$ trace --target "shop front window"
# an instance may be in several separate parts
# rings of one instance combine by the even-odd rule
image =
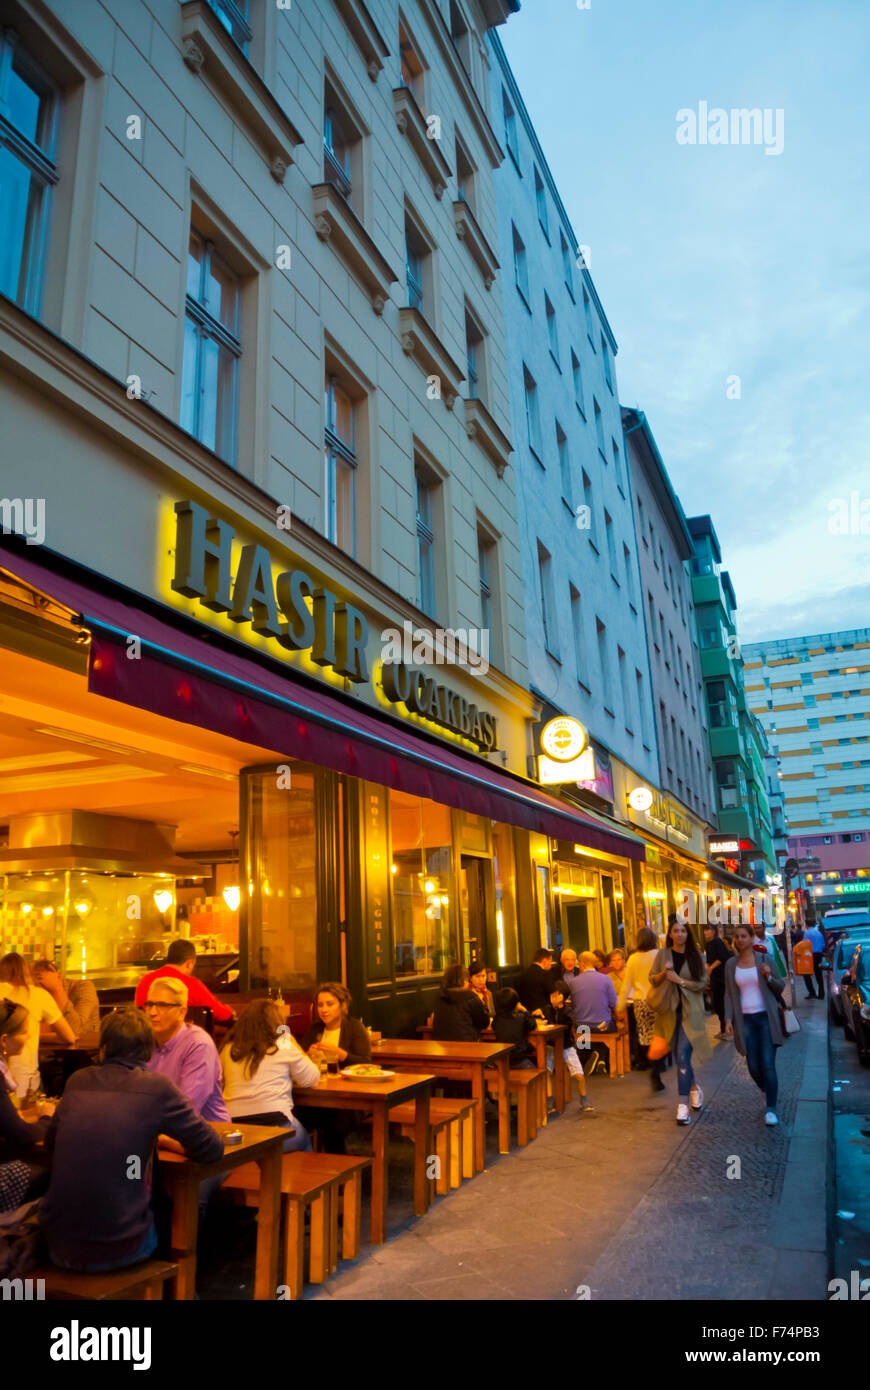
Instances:
[[[666,931],[667,907],[667,881],[663,872],[645,867],[643,871],[643,895],[647,925],[663,938]]]
[[[496,949],[498,967],[504,967],[519,964],[519,949],[516,904],[516,874],[512,826],[493,822],[492,831],[493,861],[495,888]]]
[[[449,807],[395,790],[389,790],[390,819],[392,916],[395,946],[395,974],[399,976],[440,973],[455,960],[454,893],[451,816]]]
[[[317,981],[317,849],[315,823],[315,773],[294,768],[277,778],[274,769],[247,775],[246,853],[243,862],[247,865],[248,889],[250,986],[254,989],[279,985],[284,989],[312,991]],[[290,784],[279,786],[279,780]]]

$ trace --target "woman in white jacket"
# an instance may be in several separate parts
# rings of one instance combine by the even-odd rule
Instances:
[[[638,934],[636,948],[628,958],[617,1007],[617,1013],[627,1014],[629,1003],[633,1006],[637,1043],[637,1053],[640,1069],[647,1069],[647,1050],[652,1038],[655,1012],[644,1002],[651,987],[649,976],[651,967],[657,951],[657,940],[654,932],[649,927],[643,927]],[[663,1089],[660,1081],[653,1089]]]

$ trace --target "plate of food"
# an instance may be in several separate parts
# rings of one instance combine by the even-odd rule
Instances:
[[[347,1079],[374,1082],[390,1080],[397,1074],[393,1071],[386,1070],[375,1064],[355,1064],[342,1070],[341,1075]]]

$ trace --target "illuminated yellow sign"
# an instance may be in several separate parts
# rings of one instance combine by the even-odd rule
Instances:
[[[576,719],[564,715],[550,720],[541,731],[541,744],[544,754],[556,762],[566,763],[575,761],[586,747],[587,739],[586,731]]]

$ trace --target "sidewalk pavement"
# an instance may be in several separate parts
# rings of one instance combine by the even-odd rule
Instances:
[[[665,1072],[667,1095],[652,1096],[645,1072],[618,1079],[590,1077],[589,1097],[597,1110],[580,1116],[576,1100],[525,1149],[498,1156],[488,1131],[487,1170],[435,1204],[421,1221],[410,1216],[410,1160],[397,1143],[388,1225],[395,1233],[383,1247],[364,1246],[359,1260],[340,1265],[337,1275],[305,1296],[318,1299],[415,1300],[727,1299],[731,1300],[826,1299],[826,1211],[828,1074],[825,1005],[798,1002],[802,1031],[778,1050],[780,1126],[770,1129],[763,1124],[764,1103],[732,1043],[715,1042],[713,1060],[698,1072],[706,1103],[687,1129],[675,1125],[676,1071]]]

